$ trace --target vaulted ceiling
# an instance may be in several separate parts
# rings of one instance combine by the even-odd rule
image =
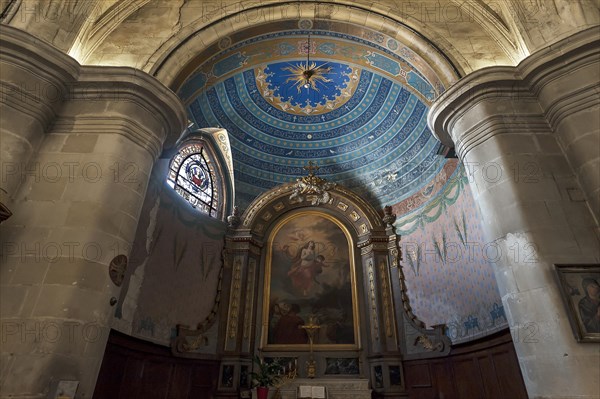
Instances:
[[[515,65],[529,54],[586,26],[598,24],[598,0],[501,0],[497,1],[421,0],[290,1],[116,0],[31,1],[37,13],[18,12],[21,0],[13,0],[3,9],[2,22],[24,29],[59,48],[85,64],[133,66],[153,75],[182,97],[195,128],[221,126],[229,132],[239,201],[244,204],[266,189],[304,174],[303,167],[309,159],[320,165],[320,175],[355,189],[380,205],[400,202],[423,188],[444,168],[445,158],[436,154],[441,147],[426,126],[426,116],[431,102],[460,77],[490,65]],[[314,63],[331,67],[330,82],[316,86],[320,90],[298,90],[289,79],[293,69],[306,60],[306,43],[309,32],[312,38],[309,54]]]
[[[318,20],[300,19],[262,25],[221,39],[218,52],[197,58],[199,65],[179,89],[179,95],[186,102],[190,118],[198,128],[217,126],[225,128],[229,133],[234,163],[237,202],[245,205],[263,191],[306,174],[303,168],[309,160],[318,165],[320,175],[356,190],[369,199],[382,204],[395,203],[418,190],[439,172],[445,162],[444,156],[437,155],[440,145],[427,128],[426,115],[431,101],[445,89],[444,83],[422,58],[411,49],[390,36],[355,25]],[[301,73],[308,61],[328,71],[309,88],[299,87],[294,71]]]

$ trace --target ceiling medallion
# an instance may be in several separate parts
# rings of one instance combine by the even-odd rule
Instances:
[[[294,204],[302,202],[306,200],[310,201],[311,205],[315,206],[321,204],[325,204],[329,202],[331,198],[329,191],[335,187],[337,183],[328,182],[324,179],[317,177],[314,173],[320,168],[310,161],[309,161],[308,165],[303,168],[309,172],[308,176],[301,177],[296,179],[296,183],[294,187],[294,192],[290,195],[289,200],[290,204]]]
[[[316,62],[311,62],[310,59],[311,47],[310,32],[308,34],[307,44],[305,48],[307,56],[306,61],[295,65],[291,65],[282,69],[291,73],[288,76],[286,83],[292,82],[299,94],[303,88],[308,90],[312,89],[319,92],[318,83],[324,86],[333,80],[325,76],[331,72],[331,66],[324,67],[329,63],[325,63],[317,66]]]

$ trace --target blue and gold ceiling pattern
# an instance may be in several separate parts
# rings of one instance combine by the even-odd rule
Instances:
[[[310,159],[318,165],[320,176],[353,189],[378,205],[395,204],[417,192],[443,168],[446,160],[437,154],[440,145],[427,128],[426,117],[430,102],[445,89],[436,75],[407,47],[382,35],[374,40],[373,33],[362,29],[353,34],[328,31],[293,29],[262,34],[231,44],[199,66],[180,88],[179,94],[187,104],[189,116],[197,127],[222,127],[228,131],[232,148],[237,203],[244,208],[261,193],[279,184],[292,181],[307,173],[303,168]],[[308,54],[311,63],[327,72],[314,88],[306,89],[296,83],[294,71],[306,64]]]

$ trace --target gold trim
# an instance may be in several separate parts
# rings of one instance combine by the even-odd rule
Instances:
[[[384,309],[384,317],[386,336],[389,337],[393,335],[392,331],[391,322],[392,315],[391,306],[391,301],[388,282],[387,274],[386,265],[385,261],[381,260],[379,266],[380,270],[381,284],[381,289],[383,301]]]
[[[251,330],[253,314],[253,308],[254,308],[252,299],[254,298],[254,287],[255,277],[256,261],[253,257],[248,260],[248,269],[246,295],[244,314],[244,320],[243,339],[249,339],[251,335]]]
[[[238,255],[234,261],[234,266],[232,276],[232,283],[230,297],[229,316],[228,329],[227,327],[228,335],[228,339],[235,339],[237,334],[238,322],[239,308],[240,304],[239,304],[241,285],[241,267],[242,261]]]
[[[314,344],[313,347],[315,351],[338,351],[359,350],[361,341],[359,325],[357,282],[355,260],[354,245],[351,234],[345,226],[336,218],[322,211],[307,210],[303,211],[296,211],[284,217],[276,223],[270,234],[266,243],[265,276],[264,280],[263,293],[262,327],[261,336],[261,350],[268,351],[308,351],[310,344],[295,345],[267,344],[268,334],[270,292],[271,274],[273,250],[273,240],[281,228],[294,219],[309,215],[322,217],[330,221],[340,228],[344,234],[347,240],[349,253],[350,273],[350,282],[352,290],[352,309],[355,344]]]
[[[375,288],[375,280],[374,273],[373,260],[369,258],[367,267],[369,279],[370,305],[370,310],[372,322],[372,326],[376,341],[379,340],[379,324],[377,310],[378,310],[377,303]]]

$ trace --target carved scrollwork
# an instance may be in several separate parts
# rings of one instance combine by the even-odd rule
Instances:
[[[232,212],[232,214],[227,217],[228,225],[229,227],[234,228],[238,227],[241,221],[239,210],[238,206],[234,206]]]
[[[336,184],[331,182],[327,182],[325,179],[315,176],[314,172],[320,168],[309,161],[308,165],[303,168],[309,171],[308,176],[297,178],[293,189],[293,193],[289,196],[289,203],[294,204],[303,202],[306,200],[310,201],[311,205],[315,206],[321,204],[327,204],[331,199],[331,195],[329,191],[335,188]]]
[[[430,338],[426,335],[419,335],[416,339],[413,345],[417,345],[420,344],[426,351],[431,352],[435,351],[439,352],[443,351],[444,347],[444,343],[441,341],[439,341],[434,344]]]
[[[217,318],[218,310],[221,300],[222,280],[224,267],[221,267],[218,280],[217,292],[214,301],[213,306],[210,313],[203,321],[198,324],[196,329],[190,329],[189,326],[177,324],[177,336],[172,340],[171,344],[172,352],[177,355],[192,352],[203,346],[208,345],[208,338],[205,333],[213,326]]]

